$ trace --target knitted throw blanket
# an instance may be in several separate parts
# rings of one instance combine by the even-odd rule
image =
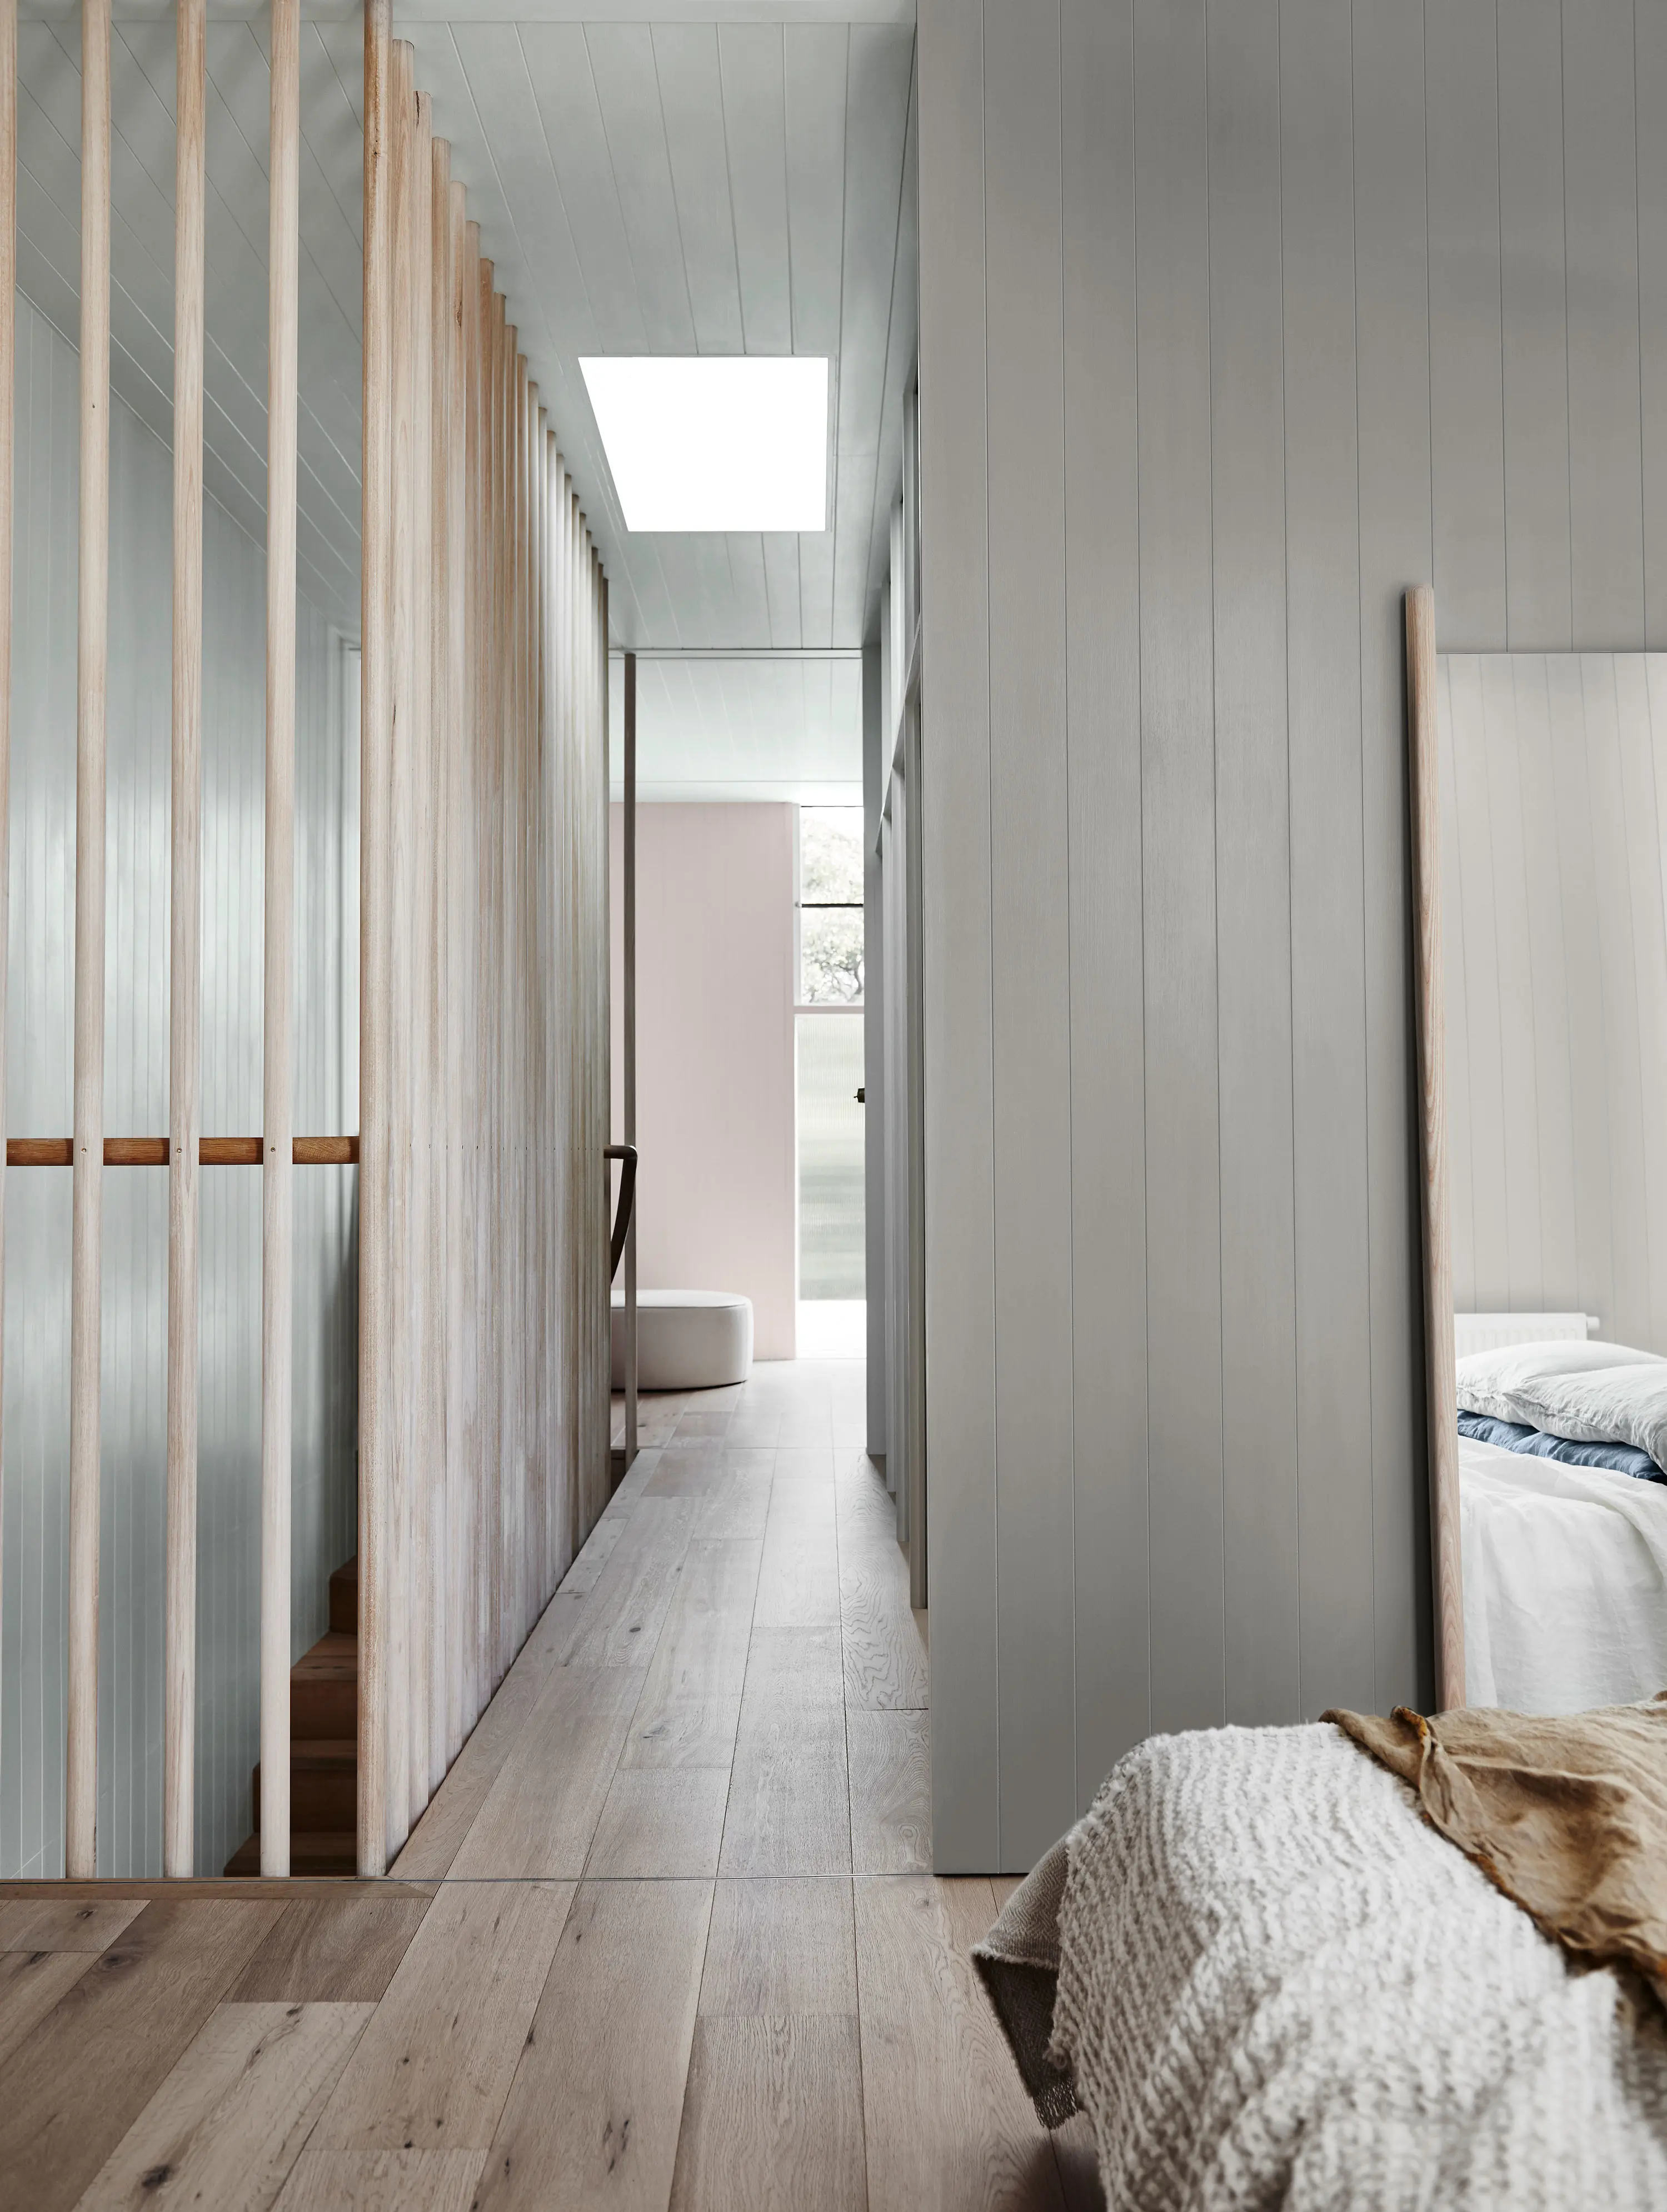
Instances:
[[[1643,1977],[1667,2006],[1667,1692],[1651,1701],[1554,1718],[1476,1707],[1424,1717],[1398,1706],[1388,1718],[1335,1710],[1324,1715],[1416,1791],[1425,1818],[1470,1858],[1552,1938],[1589,1961],[1630,1969]]]
[[[1630,2212],[1667,2205],[1667,2031],[1659,2008],[1632,1976],[1585,1970],[1420,1814],[1414,1790],[1329,1724],[1155,1737],[1120,1762],[1071,1836],[1058,1920],[1058,1962],[1049,2078],[1037,2084],[1059,2112],[1061,2079],[1092,2118],[1108,2202],[1124,2212],[1337,2212],[1437,2205],[1445,2212],[1561,2212],[1587,2206]]]

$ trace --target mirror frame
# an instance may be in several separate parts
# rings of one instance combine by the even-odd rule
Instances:
[[[1464,1705],[1464,1648],[1455,1340],[1446,1147],[1439,739],[1434,604],[1432,586],[1416,584],[1404,596],[1409,833],[1420,1119],[1427,1419],[1436,1700],[1438,1711]]]

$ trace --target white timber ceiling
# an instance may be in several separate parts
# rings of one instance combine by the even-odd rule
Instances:
[[[611,631],[623,646],[792,648],[858,645],[873,624],[900,459],[902,406],[916,331],[912,25],[847,21],[423,21],[397,16],[476,220],[608,568]],[[830,528],[813,534],[629,534],[625,531],[578,366],[583,354],[813,354],[830,359]]]
[[[637,689],[637,795],[642,800],[786,800],[801,804],[862,805],[861,655],[850,651],[821,654],[649,656],[639,659]],[[623,655],[615,654],[610,665],[610,744],[614,796],[623,794]]]

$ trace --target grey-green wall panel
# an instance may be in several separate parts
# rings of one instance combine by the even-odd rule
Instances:
[[[936,1849],[944,1868],[1021,1865],[1036,1841],[1019,1799],[1084,1802],[1114,1757],[1152,1726],[1288,1718],[1339,1698],[1383,1705],[1429,1693],[1399,593],[1433,574],[1443,648],[1646,644],[1667,615],[1667,160],[1637,118],[1667,87],[1667,31],[1627,0],[1547,1],[1258,0],[1258,4],[922,0],[920,25],[929,1412]],[[1009,1323],[1038,1261],[1010,1226],[1037,1182],[1002,1142],[1009,978],[1039,978],[1021,1034],[1056,1067],[1058,991],[1068,992],[1069,1206],[1052,1255],[1070,1335],[1068,1428],[1052,1332]],[[1059,40],[1058,106],[994,149],[1013,112],[991,59]],[[1070,1481],[1074,1733],[1062,1741],[1049,1544]],[[1066,520],[1058,615],[1007,581],[1058,576],[1055,507],[1013,487],[1042,435],[1059,441]],[[1058,849],[1039,830],[1064,744],[1068,867],[1049,900],[1013,874]],[[1064,685],[1034,688],[1033,726],[1011,727],[1012,673],[1063,635]],[[1549,735],[1540,807],[1566,804]],[[1000,805],[1034,770],[1010,831]],[[1042,280],[1058,265],[1063,341]]]

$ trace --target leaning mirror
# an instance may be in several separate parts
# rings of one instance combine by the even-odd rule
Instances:
[[[1409,672],[1424,1136],[1428,1343],[1440,1700],[1556,1714],[1647,1697],[1667,1686],[1667,655],[1437,653],[1415,604],[1409,603]]]

